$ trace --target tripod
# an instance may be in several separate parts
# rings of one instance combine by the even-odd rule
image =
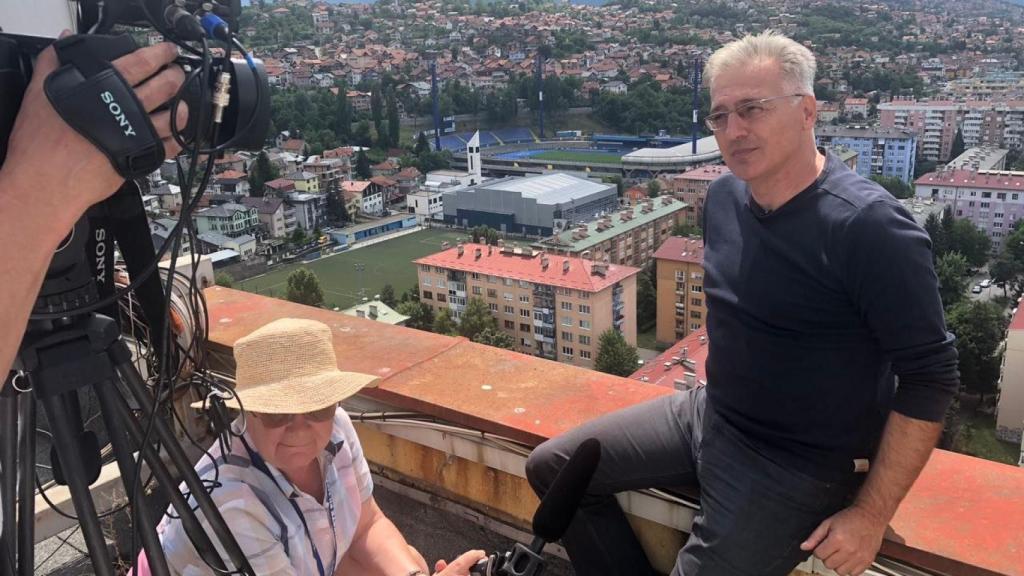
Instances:
[[[43,406],[52,429],[55,455],[55,475],[66,480],[96,574],[113,574],[112,565],[89,487],[98,474],[98,462],[91,471],[81,449],[89,433],[83,433],[77,398],[78,389],[91,388],[96,394],[127,495],[141,488],[135,477],[137,467],[132,453],[139,451],[182,521],[186,531],[201,557],[215,570],[228,570],[152,441],[143,445],[144,427],[132,410],[140,411],[142,420],[154,427],[156,439],[166,450],[171,463],[185,483],[234,567],[240,573],[255,574],[167,423],[154,408],[155,401],[133,363],[126,343],[121,339],[117,324],[111,318],[94,313],[53,322],[33,321],[25,335],[16,364],[19,372],[8,381],[0,398],[2,481],[4,533],[0,542],[0,574],[32,575],[34,552],[35,402]],[[155,529],[156,523],[145,506],[132,506],[133,529],[139,534],[153,574],[159,576],[170,574]]]

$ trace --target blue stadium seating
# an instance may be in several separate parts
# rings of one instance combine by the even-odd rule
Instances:
[[[505,129],[492,130],[492,134],[502,141],[505,144],[526,143],[535,141],[533,134],[528,128],[505,128]]]

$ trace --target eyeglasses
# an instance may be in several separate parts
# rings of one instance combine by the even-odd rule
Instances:
[[[806,96],[803,94],[789,94],[785,95],[765,98],[745,102],[736,107],[732,110],[726,110],[713,113],[708,115],[705,119],[705,123],[709,130],[713,132],[724,130],[727,128],[729,115],[734,113],[741,119],[747,122],[755,121],[763,117],[771,108],[765,105],[768,103],[780,99]]]
[[[262,422],[266,427],[273,428],[278,428],[284,426],[292,421],[298,415],[294,414],[285,414],[255,413],[251,413]],[[333,419],[337,409],[337,404],[333,404],[329,406],[312,412],[302,414],[300,415],[308,421],[321,423]]]

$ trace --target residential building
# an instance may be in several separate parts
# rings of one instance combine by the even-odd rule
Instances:
[[[161,180],[150,186],[150,194],[157,197],[161,209],[173,214],[179,213],[182,205],[182,198],[179,186]]]
[[[827,148],[838,157],[840,161],[853,171],[857,170],[859,154],[856,150],[853,150],[842,145],[835,145]]]
[[[382,302],[378,298],[372,301],[364,302],[341,311],[346,315],[358,317],[398,326],[404,326],[410,317],[400,314],[390,307]]]
[[[398,182],[392,178],[384,176],[373,176],[370,180],[370,186],[374,194],[380,194],[384,207],[401,200]]]
[[[862,118],[867,118],[869,109],[868,100],[867,98],[861,98],[847,97],[843,103],[844,114],[848,117],[853,117],[858,115]]]
[[[967,218],[990,237],[994,253],[1002,247],[1003,240],[1013,231],[1016,221],[1024,216],[1024,172],[949,170],[941,170],[924,175],[914,182],[916,198],[928,200],[950,207],[955,218]]]
[[[443,220],[443,198],[444,192],[442,189],[434,188],[420,187],[406,197],[407,212],[417,215],[419,221],[423,222],[427,220]]]
[[[289,174],[286,178],[294,183],[294,187],[296,191],[314,194],[321,194],[320,179],[315,173],[303,171]]]
[[[374,187],[371,181],[348,181],[341,183],[341,188],[346,197],[346,204],[347,208],[351,197],[358,196],[358,211],[364,214],[373,215],[378,215],[382,214],[384,209],[383,196],[379,187]],[[349,214],[354,216],[354,211]]]
[[[352,90],[347,91],[347,97],[354,111],[361,112],[369,112],[371,108],[371,93]]]
[[[295,182],[286,178],[278,178],[264,183],[264,193],[283,198],[295,190]]]
[[[670,196],[660,196],[606,215],[588,223],[582,223],[535,244],[536,248],[555,254],[579,257],[596,261],[639,267],[646,266],[659,246],[670,236],[675,225],[683,222],[686,212],[686,204]]]
[[[698,238],[669,237],[654,254],[657,268],[657,311],[656,340],[661,345],[667,346],[704,327],[707,315],[706,299],[703,290],[703,241]]]
[[[406,197],[417,189],[423,180],[423,176],[417,168],[410,166],[399,171],[394,177],[398,184],[400,197]]]
[[[881,128],[857,126],[822,126],[814,130],[818,146],[827,147],[839,145],[858,152],[857,173],[866,178],[876,175],[894,177],[908,183],[913,180],[917,150],[917,135],[912,131],[893,128]]]
[[[671,388],[682,391],[707,384],[706,363],[709,347],[706,327],[692,332],[652,360],[645,362],[644,366],[629,376],[630,379],[637,380],[654,385]]]
[[[601,334],[609,329],[619,330],[630,345],[636,344],[636,277],[640,269],[565,256],[551,255],[536,250],[505,245],[460,244],[417,260],[421,302],[431,305],[437,313],[449,312],[458,322],[469,298],[479,298],[486,302],[501,329],[514,337],[518,351],[585,367],[592,368]]]
[[[966,147],[986,146],[1019,150],[1024,144],[1024,103],[1019,101],[998,102],[984,101],[952,102],[948,101],[920,102],[909,100],[898,100],[879,105],[881,126],[913,130],[920,137],[920,153],[922,158],[933,161],[948,161],[951,155],[952,145],[957,131],[961,130]]]
[[[241,198],[241,203],[246,206],[257,210],[259,219],[268,237],[273,238],[283,238],[292,234],[297,226],[297,216],[294,208],[286,203],[283,199],[271,196],[265,196],[260,198],[254,197]]]
[[[974,147],[967,149],[960,155],[956,158],[950,161],[945,167],[945,169],[981,170],[985,171],[996,170],[1004,170],[1007,156],[1010,150],[984,146],[982,147]]]
[[[674,176],[669,179],[671,193],[686,205],[685,220],[688,225],[703,227],[703,208],[708,189],[713,181],[726,174],[732,173],[724,164],[712,164],[699,167]]]
[[[307,231],[312,231],[319,227],[320,224],[324,222],[324,214],[326,207],[326,195],[318,194],[312,194],[300,192],[291,192],[287,198],[287,203],[293,207],[295,211],[296,221],[297,226]]]
[[[819,102],[817,114],[817,122],[821,124],[827,124],[838,118],[840,110],[839,106],[837,104],[829,102]]]
[[[257,209],[240,204],[232,203],[217,205],[196,211],[193,216],[197,233],[201,234],[210,232],[232,237],[258,233],[260,225]]]
[[[237,253],[241,260],[245,261],[252,257],[256,252],[257,243],[255,238],[250,235],[243,235],[236,237],[231,237],[214,232],[200,233],[197,237],[199,241],[201,254],[212,254],[224,250],[231,250]]]
[[[227,170],[213,176],[212,180],[212,184],[220,189],[221,193],[238,195],[239,196],[248,196],[250,192],[248,178],[245,173],[235,170]]]
[[[572,225],[591,220],[618,208],[617,190],[615,185],[582,178],[562,173],[552,173],[538,176],[507,177],[459,190],[450,190],[445,193],[443,203],[445,223],[465,228],[486,225],[501,232],[534,236],[549,236]]]
[[[303,163],[303,171],[316,175],[319,181],[319,191],[325,192],[338,186],[341,181],[350,179],[351,175],[351,165],[347,157],[340,157],[328,158],[321,156],[312,156]]]
[[[1018,302],[1007,332],[1006,345],[999,384],[999,396],[997,409],[996,436],[1002,441],[1021,443],[1024,430],[1024,314]]]
[[[178,220],[170,218],[161,218],[149,221],[150,231],[155,250],[160,250],[170,236],[174,228],[177,224]],[[188,254],[192,251],[189,234],[182,234],[180,243],[179,254]],[[170,248],[165,255],[166,258],[170,259]]]

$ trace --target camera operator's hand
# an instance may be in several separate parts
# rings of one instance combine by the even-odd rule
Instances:
[[[47,76],[60,65],[53,47],[48,47],[38,57],[31,82],[26,92],[9,141],[8,154],[0,175],[0,185],[13,191],[21,189],[32,196],[30,202],[43,204],[60,225],[67,229],[91,205],[103,200],[117,190],[123,181],[105,155],[63,121],[51,105],[43,90],[43,83]],[[177,55],[176,47],[168,42],[140,49],[117,60],[112,63],[132,86],[146,110],[150,112],[172,98],[184,81],[185,75],[179,66],[168,66]],[[150,119],[163,141],[167,157],[173,157],[180,149],[171,136],[169,110],[150,114]],[[183,127],[187,119],[186,105],[182,104],[178,106],[178,125]]]
[[[468,576],[471,568],[479,561],[486,557],[486,553],[481,550],[471,550],[461,555],[450,563],[443,560],[438,560],[435,564],[435,572],[434,576]]]

